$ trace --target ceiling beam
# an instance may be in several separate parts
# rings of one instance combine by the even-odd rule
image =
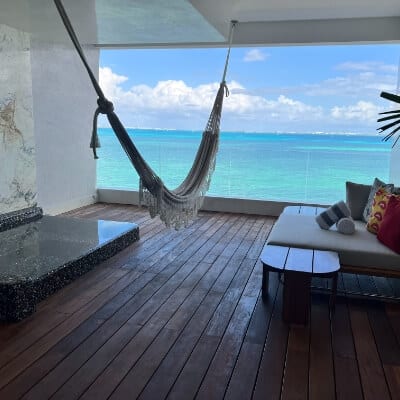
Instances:
[[[280,45],[321,44],[371,43],[400,42],[400,17],[383,17],[381,18],[357,18],[314,20],[279,21],[265,22],[250,22],[238,23],[235,29],[234,40],[234,45],[240,46],[263,45]]]

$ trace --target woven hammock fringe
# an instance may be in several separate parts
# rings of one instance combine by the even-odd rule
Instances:
[[[144,190],[143,193],[142,205],[147,206],[152,219],[158,215],[162,222],[164,222],[167,227],[172,227],[178,230],[184,227],[186,228],[196,217],[205,197],[197,197],[192,202],[179,206],[176,205],[172,206],[166,202],[161,202],[148,191]]]
[[[197,216],[199,211],[202,206],[204,201],[204,197],[210,186],[213,173],[215,169],[216,161],[216,155],[219,147],[217,143],[213,155],[209,161],[208,171],[203,181],[197,191],[191,193],[191,194],[181,198],[179,202],[174,202],[168,199],[168,193],[170,193],[163,185],[155,196],[144,187],[141,178],[139,186],[139,205],[147,207],[151,218],[158,216],[164,222],[167,227],[172,227],[178,230],[189,225]],[[219,132],[215,134],[219,135]]]

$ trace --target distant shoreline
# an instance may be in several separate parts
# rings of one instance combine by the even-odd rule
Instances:
[[[325,132],[321,131],[315,132],[287,132],[281,131],[273,132],[251,131],[236,131],[224,130],[219,132],[221,135],[228,134],[243,134],[266,135],[310,135],[333,136],[352,136],[369,137],[382,138],[385,136],[375,132],[370,134],[366,133],[350,132]],[[200,130],[171,129],[153,128],[144,128],[126,127],[127,131],[152,132],[181,132],[197,134],[200,134],[204,131]],[[104,127],[98,127],[99,131],[105,133],[108,131],[112,132],[112,128]]]

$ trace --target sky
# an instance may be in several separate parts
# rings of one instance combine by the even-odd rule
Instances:
[[[376,45],[347,45],[233,48],[231,54],[226,81],[231,95],[224,100],[221,131],[270,132],[377,134],[379,112],[390,110],[395,105],[379,97],[381,91],[396,93],[398,85],[400,45],[392,44]],[[164,49],[102,50],[100,56],[100,83],[106,95],[114,104],[116,112],[126,127],[166,129],[204,130],[222,75],[226,54],[226,48],[207,49]],[[100,122],[100,126],[108,126],[104,117]]]

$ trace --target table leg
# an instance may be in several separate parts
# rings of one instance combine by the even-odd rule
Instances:
[[[265,266],[263,266],[262,285],[262,296],[263,300],[266,300],[268,297],[269,276],[269,269]]]
[[[284,274],[283,308],[283,321],[290,323],[302,324],[304,325],[308,323],[310,310],[310,296],[311,274],[301,272],[289,271],[285,271]]]

